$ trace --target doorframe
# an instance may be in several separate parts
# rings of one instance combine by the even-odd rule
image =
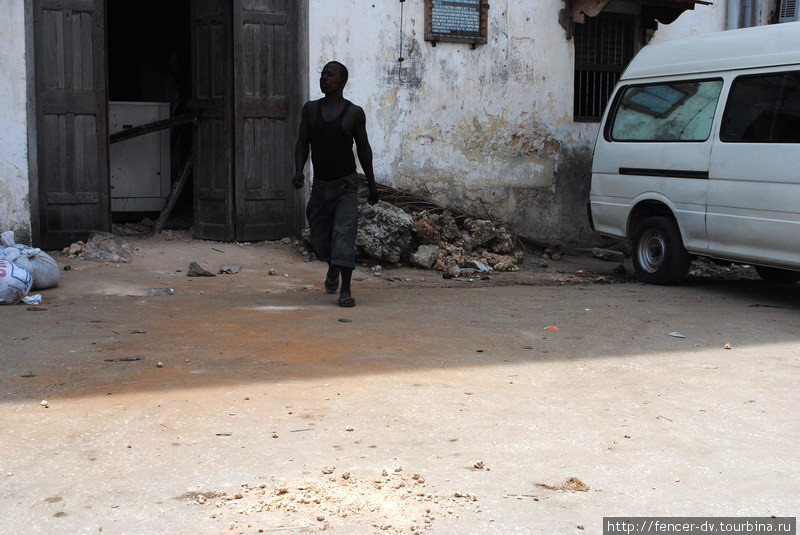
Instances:
[[[297,78],[297,84],[301,106],[310,99],[309,76],[309,70],[310,60],[309,56],[310,46],[309,23],[309,0],[298,0],[298,23]],[[299,213],[298,228],[294,229],[294,233],[299,236],[301,232],[306,226],[305,206],[310,196],[310,182],[308,186],[300,190],[300,193],[295,195],[295,205],[292,209]],[[299,128],[301,116],[301,109],[295,110],[294,120],[290,121],[293,132],[292,139],[296,139]],[[290,143],[290,149],[294,154],[294,145]],[[308,161],[305,168],[308,168]]]
[[[38,131],[35,68],[34,0],[24,0],[25,38],[26,72],[26,96],[27,100],[26,111],[27,130],[28,172],[29,189],[28,198],[32,246],[37,246],[41,244],[40,205],[39,192],[38,153],[37,135]]]
[[[35,35],[34,28],[34,0],[24,0],[26,70],[28,175],[29,188],[28,199],[32,245],[41,245],[40,198],[38,155],[38,137],[36,83]],[[297,82],[299,102],[304,103],[310,98],[309,81],[310,46],[309,39],[309,0],[297,0],[298,17],[297,22]],[[297,234],[305,227],[304,207],[310,194],[308,188],[304,188],[301,194],[295,195],[295,205],[290,208],[300,215],[298,223]],[[300,110],[294,110],[293,120],[289,122],[293,133],[292,139],[296,138],[300,122]],[[108,58],[106,54],[105,76],[106,84],[106,109],[108,106]],[[107,0],[102,0],[105,13],[107,14]],[[293,144],[290,143],[289,149],[293,155]],[[107,180],[110,186],[110,168]],[[104,28],[107,35],[107,20]],[[105,46],[107,51],[108,43],[106,38]]]

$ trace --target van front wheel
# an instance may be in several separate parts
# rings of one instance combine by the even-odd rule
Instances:
[[[755,270],[762,279],[769,282],[780,283],[793,283],[800,280],[800,272],[784,269],[761,266],[755,266]]]
[[[679,229],[675,220],[671,217],[656,216],[645,219],[636,229],[633,236],[633,265],[639,279],[646,283],[664,285],[677,283],[683,280],[688,270],[691,260],[690,256],[683,245]]]

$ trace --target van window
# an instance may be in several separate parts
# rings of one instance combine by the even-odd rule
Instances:
[[[800,143],[800,71],[792,72],[738,77],[733,83],[721,129],[721,140],[726,142],[777,143]]]
[[[698,81],[686,81],[641,85],[633,85],[625,88],[617,106],[610,131],[610,137],[612,141],[669,142],[704,141],[710,136],[714,115],[722,86],[722,79]]]

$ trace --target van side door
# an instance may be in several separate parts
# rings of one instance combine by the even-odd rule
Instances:
[[[800,68],[790,68],[763,70],[740,75],[733,79],[716,141],[712,151],[708,197],[707,227],[710,245],[709,254],[780,267],[800,268],[800,143]]]

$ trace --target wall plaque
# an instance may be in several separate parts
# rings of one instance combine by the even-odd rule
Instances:
[[[488,9],[489,5],[483,0],[425,0],[425,40],[434,42],[457,42],[475,44],[487,44]]]

